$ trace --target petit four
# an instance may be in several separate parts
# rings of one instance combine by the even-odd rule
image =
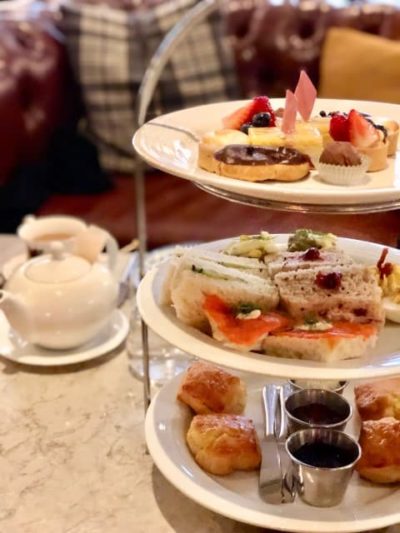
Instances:
[[[381,129],[358,112],[352,109],[348,115],[341,113],[334,113],[331,118],[329,134],[336,141],[350,142],[359,152],[369,157],[368,171],[373,172],[385,169],[387,167],[388,145],[387,139]]]
[[[231,129],[222,129],[215,131],[206,133],[202,138],[199,145],[198,161],[198,165],[202,168],[211,172],[217,172],[219,164],[217,159],[214,158],[214,153],[227,145],[245,145],[249,144],[249,139],[247,135],[239,130]]]
[[[325,182],[336,185],[358,185],[363,179],[370,163],[369,158],[360,154],[352,144],[348,142],[338,141],[328,143],[325,147],[318,160],[314,160],[314,165],[319,174],[320,178]]]
[[[311,163],[309,157],[302,153],[294,149],[282,147],[258,146],[231,144],[214,153],[214,158],[212,166],[216,169],[213,171],[223,176],[255,182],[258,181],[275,180],[284,181],[296,181],[303,178],[308,175],[311,167]]]

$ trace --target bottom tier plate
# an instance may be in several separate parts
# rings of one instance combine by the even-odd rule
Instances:
[[[162,389],[154,399],[147,413],[145,429],[148,448],[156,465],[168,480],[179,490],[191,499],[203,506],[227,517],[256,526],[288,531],[328,533],[366,531],[395,524],[400,522],[400,511],[398,503],[400,494],[400,489],[398,485],[390,487],[376,485],[362,480],[354,473],[344,499],[340,505],[330,508],[317,508],[306,505],[298,498],[291,504],[272,505],[263,502],[258,495],[258,472],[239,472],[223,477],[209,475],[197,466],[185,443],[185,434],[192,416],[190,410],[176,400],[176,393],[182,376],[178,376]],[[263,376],[246,374],[241,376],[247,384],[248,397],[246,410],[244,414],[252,419],[260,436],[263,428],[263,418],[261,408],[261,387],[269,381]],[[358,435],[359,423],[355,414],[345,430],[354,435]],[[353,387],[349,385],[344,394],[353,403]]]

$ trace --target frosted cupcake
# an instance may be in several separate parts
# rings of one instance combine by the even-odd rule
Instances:
[[[331,184],[348,186],[360,184],[363,180],[369,165],[369,158],[361,154],[348,142],[331,142],[325,147],[318,160],[314,160],[314,165],[318,172],[321,180]]]

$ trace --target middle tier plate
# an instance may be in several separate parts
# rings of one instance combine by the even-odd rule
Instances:
[[[241,352],[227,347],[205,334],[184,324],[178,320],[172,307],[160,304],[162,289],[168,271],[167,262],[145,274],[137,293],[137,302],[141,315],[148,326],[167,341],[184,351],[208,361],[239,370],[272,376],[289,378],[320,379],[357,379],[400,374],[400,325],[387,322],[379,336],[378,345],[363,358],[340,361],[330,364],[312,361],[276,357],[252,352]],[[384,246],[375,243],[343,238],[338,238],[337,245],[356,260],[371,265],[376,263]],[[400,263],[400,250],[390,248],[388,258],[391,262]],[[231,240],[225,240],[201,245],[208,248],[221,249]],[[288,234],[275,235],[277,243],[287,243]]]

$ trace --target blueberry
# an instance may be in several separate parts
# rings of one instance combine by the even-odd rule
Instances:
[[[327,115],[328,114],[324,111],[320,111],[320,113],[319,113],[321,117],[326,117]]]
[[[271,117],[270,113],[266,112],[262,112],[254,115],[252,119],[252,126],[255,127],[268,127],[271,121]]]
[[[240,127],[240,131],[246,134],[248,134],[248,130],[252,125],[252,124],[248,122],[249,123],[245,123]]]

